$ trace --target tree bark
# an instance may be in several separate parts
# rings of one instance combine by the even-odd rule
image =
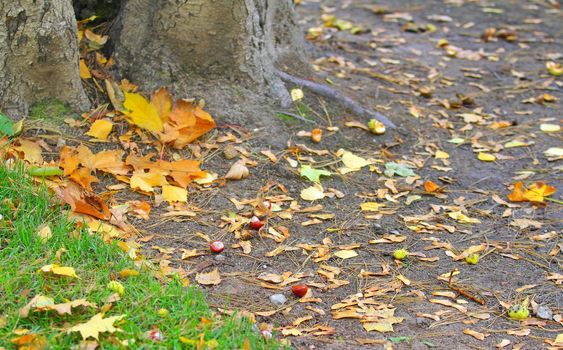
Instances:
[[[25,117],[29,104],[47,98],[55,98],[77,109],[86,109],[89,103],[82,88],[79,72],[79,57],[75,16],[70,0],[0,0],[0,110],[13,117]]]
[[[275,66],[282,60],[302,60],[300,36],[296,35],[296,25],[292,0],[128,0],[122,10],[121,29],[115,49],[117,63],[126,77],[151,88],[170,84],[192,93],[203,92],[208,97],[226,85],[244,90],[244,95],[250,91],[264,93],[286,104],[290,103],[289,96],[283,84],[275,72]]]

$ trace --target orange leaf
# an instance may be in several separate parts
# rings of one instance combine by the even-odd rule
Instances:
[[[507,196],[510,201],[515,202],[523,202],[528,200],[524,197],[524,186],[522,182],[515,182],[513,192],[511,193]]]
[[[78,167],[80,163],[80,159],[77,153],[72,147],[64,146],[60,152],[60,156],[59,165],[64,171],[64,176],[67,176],[73,173]]]
[[[154,92],[151,97],[151,103],[155,108],[162,121],[165,122],[168,120],[171,111],[172,105],[172,98],[167,89],[165,88],[161,88]]]
[[[441,192],[441,187],[435,183],[429,180],[428,180],[424,182],[424,188],[426,192],[434,193],[437,192]]]
[[[535,182],[526,189],[523,195],[525,199],[531,202],[544,202],[544,198],[556,192],[557,189],[542,182]]]
[[[70,205],[73,212],[89,215],[96,218],[104,220],[108,220],[111,215],[107,206],[103,200],[94,194],[86,193],[73,183],[69,183],[66,188],[61,188],[57,189],[59,197],[65,202]]]
[[[91,184],[91,183],[95,182],[99,182],[99,179],[94,176],[91,175],[91,170],[86,168],[80,168],[72,173],[70,176],[71,179],[84,188],[89,191],[92,191]]]

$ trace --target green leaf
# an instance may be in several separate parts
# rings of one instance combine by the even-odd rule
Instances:
[[[301,176],[305,177],[309,180],[316,183],[320,183],[320,176],[330,176],[333,174],[329,171],[320,169],[315,169],[310,166],[306,165],[301,167],[300,174]]]
[[[397,337],[392,337],[388,338],[389,341],[393,343],[398,343],[402,342],[407,341],[411,338],[407,336],[399,336]]]
[[[58,176],[63,175],[63,170],[62,170],[57,167],[48,166],[46,167],[32,167],[28,170],[28,174],[32,176],[43,177],[54,176]]]
[[[407,165],[400,163],[389,162],[385,164],[385,168],[384,173],[386,176],[391,177],[396,174],[402,177],[416,176],[416,175],[411,168]]]
[[[13,136],[14,134],[14,125],[12,121],[6,116],[5,115],[0,113],[0,134],[6,136]]]

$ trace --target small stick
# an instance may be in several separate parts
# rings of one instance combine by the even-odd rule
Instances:
[[[307,80],[296,77],[281,71],[277,71],[278,76],[285,81],[293,84],[302,86],[326,98],[336,100],[356,114],[362,116],[372,119],[373,118],[377,119],[383,123],[387,128],[396,128],[396,125],[386,117],[379,113],[370,111],[364,108],[354,100],[327,86]]]
[[[452,284],[452,280],[453,274],[456,269],[455,269],[451,271],[448,282],[448,287],[459,294],[464,296],[477,303],[481,305],[485,305],[485,301],[482,300],[457,287]]]
[[[276,113],[283,114],[289,116],[307,123],[316,124],[317,124],[315,121],[307,119],[296,114],[288,112],[282,111],[276,111]]]

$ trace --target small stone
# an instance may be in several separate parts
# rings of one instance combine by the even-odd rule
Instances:
[[[270,296],[270,300],[274,305],[279,306],[284,305],[287,300],[287,298],[282,294],[274,294]]]
[[[225,261],[226,257],[224,255],[220,254],[216,255],[214,257],[215,262],[216,261],[221,262]]]
[[[542,319],[549,320],[553,319],[553,313],[551,309],[547,307],[543,306],[538,306],[536,311],[536,315],[537,317]]]
[[[377,223],[375,223],[372,225],[375,232],[375,233],[379,234],[382,233],[383,229],[382,225]]]
[[[390,233],[394,235],[400,235],[400,232],[397,230],[391,230]]]

